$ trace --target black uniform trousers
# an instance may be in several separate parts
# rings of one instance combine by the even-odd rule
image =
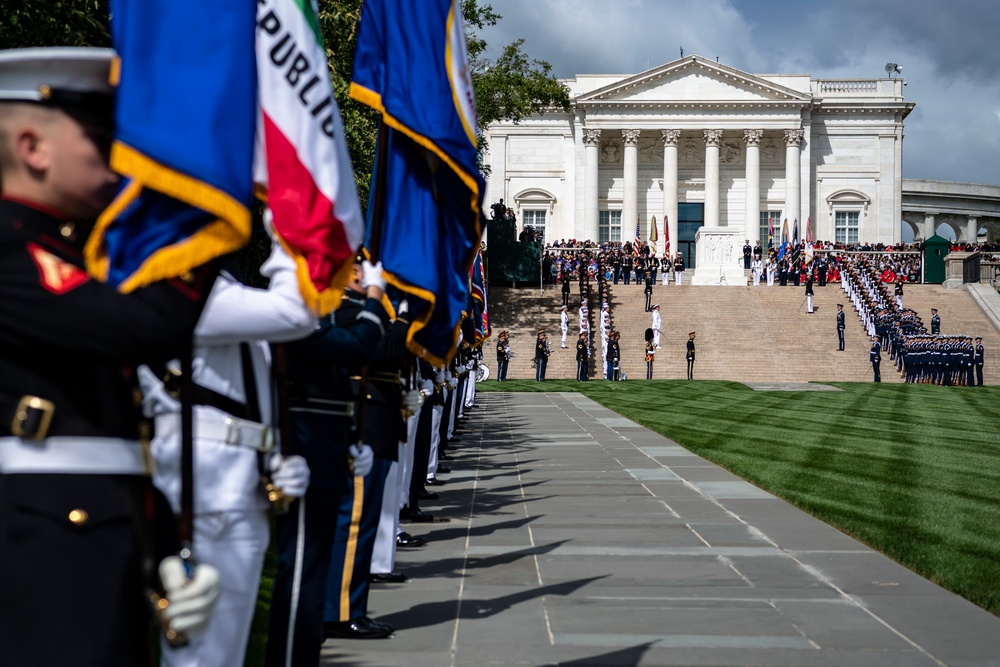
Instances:
[[[149,615],[142,591],[160,558],[177,551],[176,531],[169,505],[146,477],[127,475],[39,474],[0,474],[0,571],[4,576],[0,589],[0,664],[21,667],[75,666],[130,667],[149,664]],[[89,518],[81,525],[72,524],[67,517],[74,508],[86,511]],[[140,538],[139,529],[148,529],[148,538]]]
[[[283,667],[287,665],[315,667],[319,661],[320,648],[323,641],[323,615],[339,506],[353,477],[348,465],[345,419],[341,417],[294,412],[291,421],[294,438],[293,452],[304,455],[310,467],[310,483],[304,497],[292,503],[288,512],[276,518],[276,536],[278,567],[272,594],[266,662],[267,667]]]
[[[410,485],[408,506],[412,510],[419,510],[419,495],[425,488],[429,462],[432,430],[432,416],[433,408],[441,398],[441,394],[436,394],[423,403],[419,416],[415,440],[413,468]]]

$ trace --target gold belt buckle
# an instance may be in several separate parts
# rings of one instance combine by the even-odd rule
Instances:
[[[26,395],[20,399],[10,426],[12,435],[37,441],[41,441],[46,438],[55,412],[55,406],[53,402],[36,396]]]

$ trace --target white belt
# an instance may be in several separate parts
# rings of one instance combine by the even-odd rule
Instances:
[[[242,446],[262,452],[274,451],[275,445],[273,431],[266,425],[229,416],[224,418],[207,415],[195,415],[193,430],[194,440],[209,439],[235,446]],[[155,434],[160,435],[168,433],[180,433],[181,422],[179,413],[165,413],[155,417]]]
[[[149,475],[151,471],[151,460],[148,455],[148,448],[133,440],[96,437],[56,436],[37,441],[13,437],[0,437],[0,474],[37,474],[41,473]]]

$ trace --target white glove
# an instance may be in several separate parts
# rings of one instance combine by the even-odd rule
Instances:
[[[179,401],[167,392],[161,379],[147,366],[141,364],[138,368],[138,379],[143,395],[142,410],[145,417],[151,418],[159,414],[180,412],[181,406]]]
[[[409,307],[408,300],[404,299],[400,301],[396,311],[397,318],[405,316],[408,312]]]
[[[420,386],[420,390],[422,394],[426,397],[431,395],[434,391],[434,382],[430,380],[424,380]]]
[[[303,457],[296,455],[285,457],[280,454],[275,454],[271,459],[268,466],[271,473],[271,481],[279,488],[284,495],[294,498],[300,498],[304,496],[310,480],[310,472],[307,462]]]
[[[446,373],[443,369],[441,370],[435,370],[435,384],[443,384],[446,380]]]
[[[159,572],[169,606],[162,612],[173,630],[192,636],[204,632],[208,624],[221,590],[219,573],[214,567],[205,564],[197,565],[192,578],[188,579],[183,561],[178,556],[170,556],[160,561]]]
[[[381,261],[373,265],[367,260],[362,262],[363,279],[362,283],[365,288],[374,286],[384,291],[386,286],[386,282],[383,276],[383,269]]]
[[[458,379],[453,376],[449,379],[448,383],[451,388],[453,390],[457,388],[458,384]]]
[[[367,444],[361,444],[360,446],[356,445],[350,445],[349,450],[350,454],[353,459],[354,475],[364,477],[372,470],[374,462],[374,454],[372,448]]]
[[[402,391],[402,400],[403,408],[412,413],[418,412],[421,408],[424,401],[424,397],[421,391]],[[433,390],[432,385],[430,390]]]
[[[465,366],[467,370],[471,371],[472,370],[474,366],[474,362],[470,360],[470,361],[467,362]]]

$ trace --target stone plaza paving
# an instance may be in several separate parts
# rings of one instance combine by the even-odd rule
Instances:
[[[370,667],[532,666],[731,666],[875,667],[1000,666],[1000,620],[823,523],[656,434],[576,393],[480,393],[456,444],[447,486],[435,487],[442,499],[424,506],[439,519],[433,524],[405,524],[405,529],[430,541],[424,548],[398,551],[397,566],[412,578],[406,584],[373,586],[369,614],[398,628],[393,639],[327,641],[321,664]]]

